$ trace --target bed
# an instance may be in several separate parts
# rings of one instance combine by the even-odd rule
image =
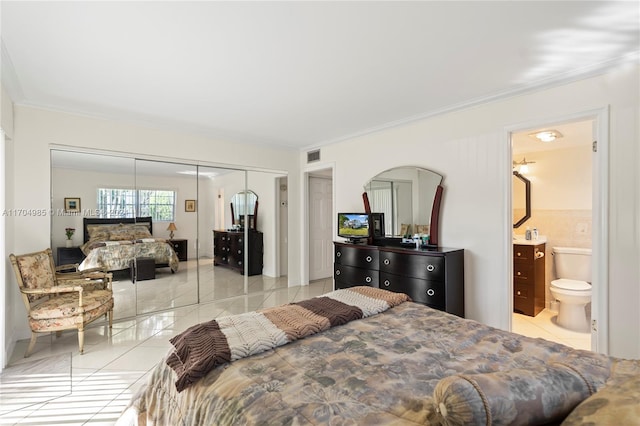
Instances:
[[[80,265],[79,270],[94,268],[101,268],[112,271],[129,269],[133,258],[153,258],[157,267],[169,267],[172,272],[177,272],[179,265],[179,260],[173,248],[165,239],[153,237],[153,223],[151,217],[140,217],[136,218],[83,218],[83,245],[80,247],[86,257]]]
[[[640,360],[624,360],[499,330],[410,301],[407,296],[367,287],[352,287],[300,302],[217,319],[194,326],[171,339],[173,347],[151,373],[148,382],[136,394],[118,420],[118,425],[235,425],[239,424],[308,425],[527,424],[581,424],[585,418],[598,424],[629,424],[639,419]],[[331,323],[326,327],[312,327],[323,322],[314,315]],[[359,309],[363,315],[353,315]]]

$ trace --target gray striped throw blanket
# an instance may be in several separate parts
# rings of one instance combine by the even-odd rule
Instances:
[[[375,315],[410,299],[407,295],[370,287],[360,286],[335,291],[303,301],[236,315],[223,317],[193,326],[170,340],[174,347],[166,362],[177,373],[176,389],[180,392],[204,376],[210,371],[220,365],[269,350],[347,322]]]

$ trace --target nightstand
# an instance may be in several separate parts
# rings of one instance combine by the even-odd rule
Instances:
[[[180,261],[187,261],[188,239],[173,239],[168,241],[173,248],[177,256]]]
[[[74,264],[79,264],[84,260],[85,256],[81,250],[77,245],[76,247],[57,247],[57,265]]]

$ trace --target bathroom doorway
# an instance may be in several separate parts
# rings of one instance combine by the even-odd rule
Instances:
[[[558,325],[557,318],[559,305],[550,291],[551,281],[558,278],[554,266],[553,247],[575,247],[592,249],[601,230],[594,219],[594,210],[599,210],[602,199],[598,184],[600,170],[593,150],[597,135],[597,116],[593,115],[555,124],[546,124],[512,132],[511,137],[512,161],[514,176],[518,176],[529,182],[530,200],[529,206],[525,206],[525,195],[519,184],[512,184],[512,197],[513,223],[520,226],[512,228],[514,239],[512,265],[513,275],[513,297],[512,331],[531,337],[540,337],[580,349],[597,350],[596,341],[592,342],[592,333],[588,326],[579,331]],[[585,308],[585,314],[589,325],[598,292],[593,290],[591,301]],[[518,256],[524,255],[526,250],[531,250],[532,257],[530,265]],[[595,262],[591,257],[592,270]],[[529,233],[532,240],[527,240]]]

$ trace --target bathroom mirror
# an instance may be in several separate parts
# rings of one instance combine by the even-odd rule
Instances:
[[[513,228],[518,228],[531,217],[531,184],[529,180],[517,171],[513,171],[512,185],[513,191],[513,197],[512,195],[513,205],[512,209],[513,213]]]
[[[365,184],[365,191],[372,213],[384,213],[384,237],[400,237],[406,234],[425,233],[430,235],[432,244],[438,244],[438,218],[442,188],[441,184],[443,176],[427,169],[413,166],[404,166],[390,169],[378,174]]]
[[[239,225],[240,228],[244,228],[245,216],[249,223],[248,228],[251,229],[257,229],[258,195],[252,190],[238,192],[232,196],[230,205],[231,209],[232,225]]]

